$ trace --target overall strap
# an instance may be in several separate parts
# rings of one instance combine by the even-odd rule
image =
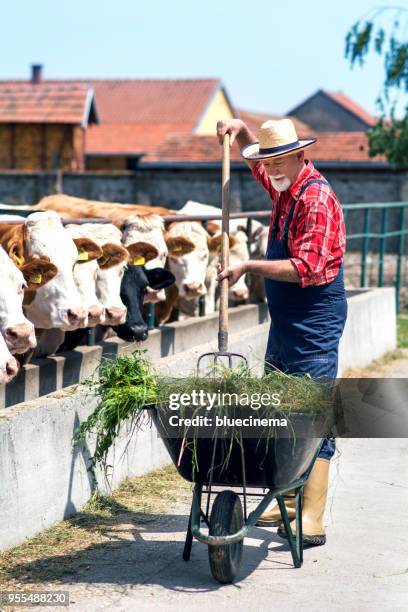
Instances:
[[[305,191],[311,184],[318,184],[329,185],[328,181],[321,179],[313,179],[303,184],[296,199],[295,200],[290,210],[285,223],[282,233],[282,239],[286,239],[288,232],[289,227],[293,217],[295,207],[301,196]]]

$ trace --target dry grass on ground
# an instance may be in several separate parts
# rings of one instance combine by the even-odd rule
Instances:
[[[0,591],[19,589],[25,590],[44,589],[46,584],[53,584],[65,576],[73,575],[86,568],[88,554],[101,545],[126,538],[126,531],[131,531],[152,519],[152,515],[159,515],[169,511],[169,504],[172,508],[177,501],[191,498],[191,486],[178,475],[173,465],[141,477],[127,479],[111,496],[105,497],[98,496],[91,500],[83,510],[73,517],[54,526],[19,546],[0,554]],[[30,574],[30,566],[35,566],[35,579]]]

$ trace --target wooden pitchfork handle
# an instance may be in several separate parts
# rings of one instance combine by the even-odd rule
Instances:
[[[227,268],[229,264],[229,225],[230,203],[230,136],[228,133],[224,135],[223,144],[222,173],[222,226],[221,230],[222,234],[221,239],[221,269],[223,270]],[[218,336],[218,348],[219,352],[228,352],[228,294],[229,290],[228,283],[228,278],[224,278],[220,283],[219,329]]]

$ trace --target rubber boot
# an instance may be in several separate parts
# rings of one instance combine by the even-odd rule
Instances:
[[[255,525],[263,527],[269,527],[281,525],[282,519],[278,503],[272,509],[265,512],[261,515]],[[290,490],[283,496],[286,509],[290,520],[295,519],[295,490]]]
[[[327,497],[330,460],[317,458],[304,489],[302,516],[302,525],[303,543],[308,545],[315,546],[326,544],[326,537],[323,523],[323,519]],[[287,538],[285,527],[282,522],[278,529],[278,535],[284,538]],[[293,535],[296,533],[296,522],[295,520],[290,523]]]

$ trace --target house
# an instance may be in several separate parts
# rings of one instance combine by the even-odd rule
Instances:
[[[135,169],[149,163],[181,163],[192,161],[215,159],[219,152],[215,137],[216,122],[221,118],[241,117],[254,133],[265,120],[279,116],[234,108],[224,87],[219,79],[106,79],[58,80],[42,78],[41,66],[33,66],[30,81],[0,81],[0,169],[43,170],[56,169],[118,172]],[[376,120],[345,95],[320,90],[288,113],[295,123],[299,138],[318,135],[319,141],[314,150],[322,161],[370,161],[365,133]],[[239,153],[232,154],[239,160]]]
[[[213,134],[218,117],[234,117],[236,114],[226,91],[219,79],[163,79],[149,80],[129,79],[125,80],[107,79],[43,80],[41,66],[33,66],[30,80],[0,81],[0,169],[41,170],[60,168],[66,170],[95,170],[116,171],[131,170],[136,167],[140,158],[155,149],[170,133],[206,135]]]
[[[33,66],[31,81],[0,81],[0,168],[15,170],[46,170],[57,169],[78,171],[85,168],[86,131],[89,125],[98,123],[93,90],[88,84],[82,83],[71,84],[66,82],[43,82],[40,66]]]
[[[375,125],[376,119],[342,92],[331,92],[321,89],[291,110],[287,114],[291,117],[304,122],[316,131],[321,132],[364,132]]]
[[[99,123],[89,127],[86,141],[87,170],[123,170],[135,168],[139,159],[157,148],[165,139],[167,135],[174,133],[186,135],[214,135],[216,123],[219,117],[235,117],[235,111],[224,87],[219,79],[149,80],[91,80],[86,83],[94,90],[98,106]]]

